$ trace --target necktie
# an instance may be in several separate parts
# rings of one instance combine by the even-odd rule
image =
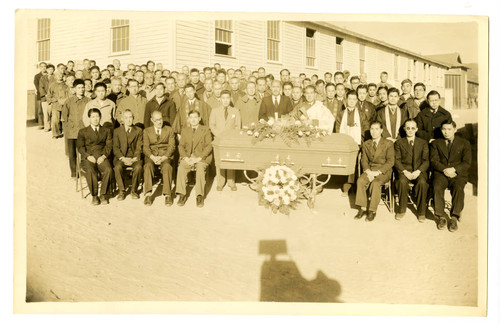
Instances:
[[[374,151],[376,151],[377,145],[376,141],[373,141],[373,147]]]
[[[409,142],[411,147],[415,146],[414,145],[414,140],[410,140]]]
[[[277,110],[278,108],[278,102],[277,97],[274,97],[274,105]]]
[[[94,130],[96,137],[98,134],[98,128],[96,127],[95,126]]]
[[[449,155],[452,142],[450,140],[446,140],[446,143],[448,155]]]
[[[224,111],[225,120],[227,120],[228,114],[228,108],[226,107],[225,106]]]
[[[160,131],[158,128],[156,131],[157,137],[157,141],[159,141],[160,137]]]

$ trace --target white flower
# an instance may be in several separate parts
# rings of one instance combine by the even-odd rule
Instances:
[[[282,197],[283,201],[283,204],[288,205],[290,204],[290,197],[287,195],[286,195]]]
[[[320,137],[320,133],[316,133],[316,138],[319,138]]]
[[[296,126],[300,126],[301,124],[302,123],[298,120],[296,120],[295,123]]]
[[[275,122],[274,118],[269,118],[269,120],[267,122],[268,125],[271,126],[275,123]]]
[[[254,134],[255,137],[258,137],[259,136],[259,132],[256,131]]]
[[[306,131],[305,134],[306,136],[310,136],[311,132],[310,131]]]
[[[254,121],[253,123],[252,121],[251,126],[254,127],[255,125]]]
[[[266,124],[266,121],[264,119],[260,119],[259,122],[259,123],[264,124]]]
[[[303,133],[300,129],[298,132],[299,137],[302,137],[303,135]]]
[[[272,204],[278,207],[280,206],[280,202],[279,198],[275,198],[272,203],[274,203]]]
[[[247,135],[251,135],[250,136],[254,133],[250,130],[248,130],[247,133]]]
[[[300,119],[304,121],[305,119],[306,121],[306,118],[303,114],[302,116],[301,114]]]

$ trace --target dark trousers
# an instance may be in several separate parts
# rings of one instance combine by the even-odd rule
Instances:
[[[379,203],[381,198],[381,188],[386,182],[390,180],[390,175],[382,174],[378,176],[371,182],[370,182],[365,172],[357,179],[357,186],[355,204],[361,207],[366,207],[368,203],[367,202],[367,190],[369,190],[370,202],[368,208],[369,211],[376,212]]]
[[[149,157],[145,157],[144,170],[144,193],[148,193],[148,192],[152,191],[152,187],[154,175],[155,168],[159,167],[161,171],[163,179],[163,186],[162,195],[171,195],[171,188],[173,168],[172,167],[172,161],[169,159],[165,160],[161,165],[156,165]]]
[[[41,103],[40,99],[36,99],[35,104],[35,119],[38,124],[38,126],[42,126],[42,128],[44,124],[43,121],[43,111],[41,107]]]
[[[76,167],[77,151],[76,143],[77,139],[68,139],[66,138],[67,151],[69,160],[69,164],[71,173],[71,177],[76,177]]]
[[[434,206],[435,211],[435,215],[440,216],[444,216],[446,215],[444,210],[445,206],[444,193],[447,188],[449,188],[451,192],[452,200],[452,207],[450,213],[451,216],[455,216],[459,218],[464,206],[464,188],[467,182],[465,178],[460,177],[450,178],[439,172],[434,172],[433,175]]]
[[[124,179],[124,172],[128,166],[127,166],[121,161],[115,158],[114,163],[114,170],[115,178],[120,192],[125,192]],[[131,165],[132,169],[132,177],[131,192],[136,193],[139,181],[139,179],[143,172],[143,160],[138,160]]]
[[[109,194],[109,186],[112,174],[112,169],[109,160],[105,159],[101,164],[92,163],[86,159],[82,159],[81,165],[85,173],[86,180],[92,196],[98,196],[98,171],[101,175],[101,195]]]
[[[407,209],[409,188],[409,184],[412,183],[414,184],[413,192],[416,199],[417,208],[417,212],[418,216],[425,215],[426,208],[427,206],[426,202],[428,186],[426,173],[421,173],[418,178],[413,180],[409,180],[403,173],[400,173],[398,178],[396,181],[396,188],[398,193],[399,201],[399,213],[405,213]]]

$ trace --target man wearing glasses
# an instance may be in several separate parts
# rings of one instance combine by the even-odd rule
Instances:
[[[404,217],[407,208],[409,188],[410,183],[414,184],[414,195],[416,199],[418,220],[420,222],[425,222],[426,203],[426,199],[428,187],[427,178],[427,171],[429,167],[429,150],[427,141],[421,138],[415,136],[418,129],[415,119],[408,119],[404,124],[404,129],[407,136],[399,139],[394,143],[395,159],[395,167],[397,171],[396,189],[398,193],[399,202],[395,219],[399,220]]]

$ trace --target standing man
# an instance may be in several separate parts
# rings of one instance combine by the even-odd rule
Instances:
[[[399,199],[398,210],[395,216],[396,220],[403,218],[407,209],[408,196],[410,183],[414,184],[414,194],[416,198],[418,222],[425,222],[425,214],[427,206],[426,202],[428,186],[427,179],[427,171],[429,167],[429,150],[427,141],[415,136],[417,129],[417,125],[415,119],[408,119],[404,124],[404,128],[406,133],[406,137],[398,139],[394,144],[395,158],[395,167],[397,171],[396,187]]]
[[[203,99],[203,94],[205,90],[203,83],[200,80],[200,73],[198,69],[194,68],[193,67],[190,71],[190,79],[191,83],[195,88],[196,97],[199,99]]]
[[[426,100],[425,95],[426,88],[424,84],[419,82],[414,85],[414,96],[407,99],[403,107],[407,110],[410,118],[415,118],[424,108],[429,107]]]
[[[84,59],[83,62],[83,67],[82,72],[84,81],[86,79],[91,79],[90,67],[91,69],[90,60],[88,59]]]
[[[356,92],[358,99],[358,109],[365,114],[369,122],[374,121],[376,118],[376,113],[375,106],[369,101],[367,101],[368,90],[366,85],[362,84],[361,84],[357,87]]]
[[[368,88],[368,92],[367,101],[371,102],[376,108],[379,103],[380,102],[377,96],[377,85],[373,83],[369,83],[367,86]]]
[[[411,96],[412,85],[412,81],[410,79],[406,79],[401,82],[401,87],[402,93],[398,102],[397,105],[401,107],[405,107],[404,106],[408,100],[413,98],[412,94]]]
[[[290,80],[290,71],[287,69],[282,69],[280,72],[280,79],[282,83],[289,82]]]
[[[104,127],[108,128],[112,134],[114,127],[114,123],[113,114],[115,111],[115,104],[111,100],[106,98],[106,92],[107,86],[103,83],[100,82],[95,85],[95,91],[96,98],[88,102],[82,115],[82,119],[84,127],[90,125],[90,121],[88,117],[88,111],[93,108],[99,109],[101,113],[100,124]]]
[[[189,127],[189,112],[196,109],[200,114],[201,120],[203,125],[209,125],[209,117],[208,113],[207,104],[195,97],[196,94],[194,85],[188,83],[185,88],[185,94],[186,96],[182,103],[182,104],[177,113],[176,118],[172,124],[173,130],[176,134],[180,134],[184,127]]]
[[[257,92],[256,92],[259,99],[262,101],[264,97],[271,95],[271,92],[267,89],[266,80],[265,78],[261,77],[260,77],[256,79],[256,84]]]
[[[185,98],[185,92],[186,80],[187,76],[183,73],[179,73],[176,80],[177,86],[176,90],[174,92],[170,93],[170,99],[175,103],[176,107],[176,108],[180,108]]]
[[[92,205],[104,204],[108,204],[109,185],[112,174],[112,169],[108,158],[112,150],[112,138],[110,129],[100,126],[101,110],[92,107],[88,112],[88,117],[90,121],[90,125],[79,130],[77,141],[77,147],[82,159],[81,164],[82,168],[85,172],[87,183],[92,196]],[[102,179],[101,184],[101,194],[98,198],[98,175],[99,171]]]
[[[196,203],[198,207],[203,207],[204,202],[206,179],[206,170],[212,160],[212,138],[209,127],[204,125],[200,125],[201,116],[198,111],[194,110],[189,112],[188,118],[190,126],[182,129],[180,141],[178,149],[179,149],[180,161],[178,169],[176,184],[176,190],[179,195],[178,205],[183,206],[187,200],[186,195],[186,181],[189,171],[194,169],[196,173],[195,194],[196,192]]]
[[[233,106],[235,105],[238,100],[241,96],[245,95],[245,93],[239,89],[240,85],[239,84],[239,80],[237,77],[233,76],[230,80],[230,83],[231,100]]]
[[[173,101],[169,100],[165,93],[165,87],[163,83],[157,83],[155,86],[155,96],[151,100],[147,102],[145,109],[144,120],[144,124],[145,128],[152,126],[151,116],[154,111],[160,111],[162,114],[163,121],[170,126],[172,126],[174,122],[173,117],[175,120],[176,113],[176,109],[175,105]]]
[[[388,92],[388,102],[387,106],[377,111],[377,115],[376,119],[384,125],[382,136],[384,138],[390,140],[394,142],[401,137],[401,135],[404,131],[402,127],[404,123],[408,118],[408,113],[397,105],[399,98],[399,90],[396,88],[391,88]]]
[[[392,88],[392,85],[388,83],[387,84],[388,77],[388,73],[386,71],[382,71],[380,75],[380,83],[377,84],[377,88],[384,87],[389,88],[387,89]]]
[[[294,86],[292,90],[291,101],[293,109],[302,104],[304,100],[303,96],[303,92],[301,87],[299,86]]]
[[[139,195],[137,193],[137,189],[140,177],[143,173],[143,163],[141,158],[142,150],[143,133],[142,129],[132,124],[134,117],[132,111],[126,109],[123,114],[122,117],[123,124],[114,131],[113,142],[114,164],[114,172],[119,190],[117,200],[121,201],[125,199],[124,170],[128,167],[132,167],[132,174],[131,197],[134,199],[139,199]]]
[[[216,80],[213,84],[213,95],[208,98],[206,102],[207,103],[209,108],[208,111],[211,113],[212,110],[220,106],[221,106],[221,93],[223,89],[222,88],[222,84],[217,81]]]
[[[63,123],[64,134],[68,150],[68,155],[71,174],[71,178],[76,178],[76,163],[77,153],[76,155],[78,132],[83,127],[82,116],[85,109],[86,105],[91,99],[85,96],[84,95],[84,81],[81,79],[76,79],[73,84],[73,86],[75,93],[73,96],[69,97],[62,107],[61,119]]]
[[[140,95],[146,98],[146,102],[152,99],[155,95],[154,80],[154,73],[150,71],[147,71],[144,75],[144,83],[139,92]]]
[[[356,91],[357,88],[360,84],[360,78],[357,76],[352,76],[350,79],[350,85],[352,90]]]
[[[381,137],[383,126],[379,121],[371,122],[370,129],[371,139],[364,142],[362,146],[361,165],[364,173],[357,179],[357,187],[355,203],[359,208],[358,212],[354,219],[361,219],[366,212],[366,217],[365,221],[373,221],[376,216],[376,212],[381,198],[381,187],[390,180],[394,163],[394,148],[392,142]],[[367,190],[369,190],[370,194],[368,203]]]
[[[63,79],[63,73],[59,71],[54,72],[55,81],[50,84],[48,90],[46,97],[47,102],[49,106],[49,110],[51,118],[51,123],[52,135],[53,139],[56,139],[62,137],[62,133],[60,123],[60,117],[62,109],[62,106],[68,97],[69,95],[69,87],[65,83]]]
[[[148,206],[152,205],[153,201],[152,194],[152,187],[155,168],[160,168],[163,180],[163,188],[162,193],[165,198],[165,205],[170,206],[173,204],[173,198],[171,192],[172,174],[173,170],[172,166],[173,156],[175,149],[175,140],[174,133],[171,127],[163,124],[162,114],[158,111],[154,111],[151,116],[152,125],[144,130],[143,139],[143,147],[145,163],[144,164],[144,187],[145,197],[144,204]]]
[[[450,113],[446,110],[440,106],[440,95],[437,91],[433,90],[427,94],[427,101],[430,107],[427,107],[417,114],[416,120],[418,128],[417,136],[422,138],[430,142],[434,139],[443,138],[442,130],[441,126],[443,122],[448,121],[448,122],[452,121],[452,117]]]
[[[47,64],[46,74],[40,77],[39,84],[39,91],[42,111],[43,113],[44,131],[48,133],[51,129],[51,114],[49,104],[47,101],[47,97],[49,90],[49,85],[55,81],[54,73],[55,67],[51,64]]]
[[[115,76],[111,78],[111,92],[107,97],[107,99],[111,100],[116,106],[125,96],[125,95],[122,91],[122,87],[121,78]]]
[[[116,111],[115,118],[121,125],[121,115],[127,108],[133,112],[135,125],[144,128],[144,116],[147,100],[143,97],[138,94],[139,88],[138,81],[133,79],[129,79],[127,83],[127,89],[130,94],[121,100],[118,104],[117,110]]]
[[[282,90],[280,81],[276,80],[272,80],[271,89],[272,95],[263,98],[260,109],[259,114],[259,119],[263,119],[267,121],[271,117],[276,119],[291,112],[293,108],[289,98],[281,95]]]
[[[259,116],[258,118],[261,103],[260,99],[256,95],[256,85],[252,82],[248,82],[246,89],[246,94],[238,99],[235,107],[240,111],[241,120],[242,126],[246,126],[248,127],[253,123],[257,124],[259,120]]]
[[[437,139],[430,144],[430,158],[433,170],[434,213],[438,222],[438,229],[446,228],[447,216],[444,210],[445,205],[444,196],[444,192],[448,187],[451,191],[452,201],[452,206],[450,212],[449,231],[453,232],[458,229],[457,221],[461,220],[461,215],[464,205],[464,188],[467,182],[469,169],[471,164],[471,150],[470,143],[465,139],[455,136],[456,130],[456,123],[453,121],[443,121],[441,125],[441,131],[444,138]]]
[[[216,138],[220,137],[223,132],[230,129],[241,129],[241,119],[239,110],[230,105],[231,99],[230,91],[224,90],[221,93],[221,106],[212,109],[211,115],[209,121],[210,130],[215,137]],[[227,179],[227,182],[232,192],[237,190],[235,183],[235,170],[220,169],[220,167],[216,167],[217,179],[217,191],[222,191]]]
[[[46,74],[47,66],[46,62],[41,62],[39,65],[40,72],[35,75],[34,78],[34,83],[36,92],[35,113],[35,120],[37,121],[39,129],[43,129],[43,111],[41,107],[41,99],[39,86],[41,77]]]

